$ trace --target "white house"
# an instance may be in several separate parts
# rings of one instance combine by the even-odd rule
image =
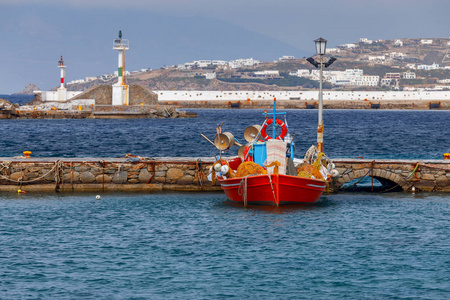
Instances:
[[[213,60],[212,63],[212,65],[216,66],[220,66],[227,65],[227,61],[219,60]]]
[[[360,38],[360,42],[363,43],[368,44],[372,44],[373,42],[373,41],[366,38]]]
[[[401,40],[397,39],[394,41],[394,46],[401,47],[403,46],[403,42]]]
[[[214,72],[210,73],[205,73],[204,75],[207,80],[211,80],[215,78],[216,78],[216,73]]]
[[[388,54],[390,55],[389,56],[392,58],[403,59],[407,58],[407,55],[403,53],[399,52],[392,52]]]
[[[290,72],[289,75],[292,76],[303,77],[307,78],[310,77],[310,71],[307,69],[299,69],[296,71]]]
[[[194,62],[194,63],[197,67],[202,68],[204,68],[210,66],[212,64],[211,60],[197,60],[195,61]]]
[[[406,72],[402,73],[402,75],[403,79],[416,79],[416,73],[412,72]]]
[[[348,48],[346,49],[356,48],[357,46],[356,44],[350,43],[348,44],[339,45],[341,46],[339,47]]]
[[[439,64],[434,63],[431,65],[419,65],[418,64],[417,69],[424,70],[432,70],[439,69]]]
[[[328,53],[339,53],[340,51],[340,49],[338,48],[327,48],[326,51]]]
[[[265,78],[276,78],[280,77],[279,72],[278,70],[266,70],[262,71],[258,71],[254,72],[254,76],[256,77]]]
[[[423,45],[429,45],[433,44],[433,40],[431,39],[421,39],[420,43]]]
[[[251,67],[257,65],[261,63],[259,60],[254,60],[253,58],[249,58],[247,59],[239,59],[228,62],[228,64],[230,67],[231,68],[240,68],[245,66],[246,67]]]
[[[280,60],[278,61],[286,61],[295,59],[295,58],[294,56],[290,56],[284,55],[278,59]]]
[[[367,59],[370,61],[385,61],[386,59],[387,58],[383,55],[375,56],[369,56],[371,55],[367,56]]]

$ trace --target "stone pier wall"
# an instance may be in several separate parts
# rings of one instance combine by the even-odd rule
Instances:
[[[130,157],[126,158],[98,158],[68,159],[48,158],[34,159],[30,158],[6,159],[0,159],[0,191],[16,191],[20,189],[27,191],[146,191],[179,190],[188,191],[217,190],[221,187],[211,185],[206,178],[213,162],[211,158],[186,159],[182,158],[156,159]]]
[[[16,191],[20,189],[27,191],[160,191],[164,190],[183,191],[206,191],[221,190],[218,185],[214,186],[206,179],[215,158],[152,158],[126,157],[119,158],[0,158],[0,191]],[[404,160],[333,159],[337,169],[341,175],[333,180],[331,187],[334,191],[338,191],[344,184],[363,177],[374,178],[390,187],[397,187],[409,192],[413,187],[418,191],[450,192],[450,160],[428,160],[424,161]]]
[[[383,183],[389,183],[389,185],[401,187],[405,191],[410,191],[414,186],[414,190],[423,191],[450,192],[450,160],[378,160],[356,159],[350,160],[340,159],[333,160],[341,176],[334,181],[333,188],[336,190],[340,188],[346,183],[363,177],[374,178]]]

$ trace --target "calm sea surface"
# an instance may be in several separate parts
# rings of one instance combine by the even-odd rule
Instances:
[[[447,194],[407,193],[341,193],[323,196],[317,205],[276,208],[252,207],[246,209],[227,202],[223,193],[103,193],[101,200],[95,200],[95,194],[18,194],[1,192],[0,200],[0,299],[330,299],[448,299],[450,294],[450,198]],[[259,123],[262,110],[197,110],[199,119],[88,120],[1,120],[0,157],[20,156],[24,150],[31,150],[36,157],[106,157],[123,156],[128,153],[143,156],[212,156],[216,151],[200,134],[213,138],[216,124],[224,121],[224,130],[233,132],[238,140],[243,140],[242,133],[246,126]],[[372,111],[330,110],[324,112],[325,128],[325,149],[331,158],[364,156],[370,158],[441,159],[444,152],[450,152],[449,111]],[[288,122],[295,135],[297,157],[315,142],[317,110],[289,110]]]

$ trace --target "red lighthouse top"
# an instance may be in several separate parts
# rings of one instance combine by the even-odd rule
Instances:
[[[59,66],[64,66],[63,56],[61,54],[60,59],[58,63],[59,63]]]

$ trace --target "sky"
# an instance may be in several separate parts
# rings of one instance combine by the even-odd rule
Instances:
[[[283,55],[302,57],[314,54],[314,39],[322,37],[328,40],[328,48],[342,44],[356,42],[363,37],[371,39],[420,38],[450,37],[449,0],[276,0],[107,0],[0,0],[2,15],[0,19],[0,62],[3,70],[0,74],[0,95],[21,91],[28,83],[34,83],[43,91],[59,85],[59,70],[56,66],[60,55],[64,55],[67,66],[67,81],[114,72],[117,68],[117,51],[112,50],[112,42],[120,29],[130,42],[130,49],[126,54],[128,71],[145,68],[159,68],[165,65],[178,64],[199,59],[222,59],[227,60],[250,57],[267,61],[274,60]]]

